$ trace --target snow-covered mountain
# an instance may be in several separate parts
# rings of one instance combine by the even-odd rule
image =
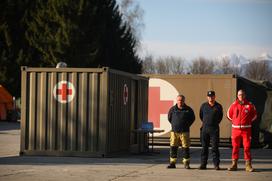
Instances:
[[[243,74],[245,69],[245,68],[250,61],[263,61],[267,62],[269,66],[271,69],[272,71],[272,58],[268,53],[264,53],[259,56],[260,57],[254,58],[249,58],[251,59],[246,58],[242,55],[233,54],[227,55],[225,54],[217,57],[216,60],[219,63],[225,60],[229,61],[230,62],[229,64],[231,67],[241,69],[241,72],[239,73]],[[214,71],[216,72],[214,73],[222,73],[222,70],[218,69]]]
[[[263,61],[272,61],[272,57],[267,53],[265,53],[261,54],[259,57],[258,56],[256,60]]]
[[[230,61],[230,65],[238,68],[239,67],[240,67],[245,64],[248,64],[249,62],[249,60],[242,55],[232,54],[228,55],[224,54],[224,55],[219,56],[215,59],[220,62],[220,61],[224,60],[228,60]]]
[[[265,61],[268,65],[271,71],[272,69],[272,58],[268,53],[263,53],[259,58],[258,56],[257,61]]]

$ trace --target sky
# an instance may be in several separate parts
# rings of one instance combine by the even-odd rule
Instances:
[[[201,56],[207,58],[215,58],[220,56],[233,54],[242,55],[247,58],[255,58],[264,53],[272,54],[272,0],[137,0],[144,12],[143,18],[145,26],[142,32],[142,47],[138,54],[143,57],[149,55],[153,55],[154,57],[175,56],[184,58],[188,60],[196,58]]]

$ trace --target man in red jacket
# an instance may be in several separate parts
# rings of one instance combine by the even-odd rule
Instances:
[[[237,94],[237,99],[230,107],[227,112],[227,116],[228,118],[232,123],[232,147],[233,145],[232,154],[232,164],[230,168],[227,169],[230,171],[236,171],[237,169],[237,163],[239,156],[239,151],[241,140],[242,139],[243,140],[244,154],[244,158],[246,162],[246,171],[252,172],[253,170],[251,163],[251,155],[250,151],[251,137],[251,132],[252,122],[257,119],[257,114],[255,106],[250,102],[245,99],[245,91],[243,90],[239,90]]]

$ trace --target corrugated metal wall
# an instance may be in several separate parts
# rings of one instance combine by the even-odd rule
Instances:
[[[137,122],[138,126],[137,128],[141,127],[142,122],[147,121],[148,121],[148,111],[145,110],[148,110],[148,92],[147,94],[145,90],[148,90],[148,81],[140,80],[139,81],[138,88],[137,106],[138,104],[137,112],[138,116],[137,114],[138,121],[139,120],[141,121]],[[139,149],[142,151],[144,151],[147,145],[148,140],[147,139],[146,135],[145,135],[141,134],[143,135],[138,135]]]
[[[84,156],[105,156],[111,153],[118,152],[129,149],[130,141],[130,124],[131,105],[128,90],[128,103],[124,106],[124,83],[130,91],[131,88],[132,75],[128,76],[121,75],[118,71],[111,73],[108,68],[96,69],[88,69],[66,68],[57,69],[53,68],[32,68],[22,67],[22,109],[21,132],[21,154],[36,155]],[[69,102],[70,97],[74,98]],[[146,87],[146,96],[148,91]],[[145,79],[146,83],[149,80]]]
[[[131,94],[131,82],[130,78],[123,75],[113,73],[109,73],[109,78],[110,100],[108,128],[109,132],[108,136],[109,150],[111,152],[115,152],[121,150],[128,150],[129,148],[130,122],[130,115],[131,105],[130,103],[131,99],[129,98]],[[127,85],[128,92],[127,90],[128,95],[124,95],[124,90]],[[127,97],[127,100],[124,100],[125,96]],[[129,102],[124,102],[127,101]]]
[[[144,145],[147,141],[143,135],[133,135],[136,137],[135,143],[131,138],[133,130],[139,128],[142,122],[147,121],[147,117],[148,91],[148,81],[145,79],[139,79],[139,77],[132,77],[128,74],[120,73],[119,71],[115,71],[111,70],[109,74],[109,88],[110,94],[109,100],[110,106],[109,104],[108,131],[109,131],[108,138],[108,152],[116,152],[122,150],[124,151],[129,150],[131,144],[135,144],[139,145],[139,151],[144,151]]]

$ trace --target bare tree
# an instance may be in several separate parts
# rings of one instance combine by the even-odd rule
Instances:
[[[200,58],[195,59],[189,67],[191,73],[194,74],[212,74],[214,71],[214,62],[206,59],[202,57],[198,57]]]
[[[226,74],[233,73],[233,70],[231,68],[230,59],[225,57],[217,64],[217,65],[220,70],[220,72],[221,70],[223,74]]]
[[[143,73],[150,74],[155,74],[153,73],[162,74],[181,74],[185,73],[185,59],[178,57],[171,56],[167,57],[160,57],[156,59],[154,59],[152,55],[147,55],[149,56],[144,57],[143,64]]]
[[[116,2],[119,2],[120,12],[122,13],[124,21],[129,24],[132,31],[136,39],[137,45],[138,47],[140,42],[142,30],[143,30],[145,25],[143,19],[144,11],[140,6],[138,1],[134,0],[119,0]]]
[[[153,56],[151,55],[147,55],[149,56],[144,57],[142,67],[143,65],[142,69],[142,73],[147,74],[155,74],[156,72],[155,61],[154,63]]]
[[[169,69],[169,74],[183,74],[185,71],[185,60],[179,57],[169,56],[171,57],[166,57],[164,61],[165,61],[166,65]]]
[[[226,57],[225,57],[217,63],[217,67],[222,74],[232,74],[241,75],[242,72],[241,67],[231,64],[231,62],[230,58]]]
[[[248,78],[258,80],[272,80],[272,72],[269,66],[269,65],[268,61],[260,61],[252,60],[246,67],[245,72],[245,76]]]
[[[159,58],[156,62],[156,70],[158,74],[170,74],[170,70],[168,66],[167,67],[167,63],[163,58]]]

